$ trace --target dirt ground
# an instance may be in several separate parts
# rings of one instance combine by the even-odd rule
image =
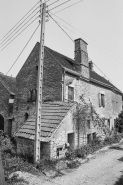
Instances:
[[[98,153],[89,159],[87,163],[82,164],[79,168],[71,170],[67,172],[63,170],[64,175],[63,176],[52,179],[44,176],[36,176],[27,174],[27,173],[21,176],[23,176],[25,180],[29,182],[29,185],[123,185],[123,144],[122,144],[117,147],[118,146],[111,147],[108,149]]]

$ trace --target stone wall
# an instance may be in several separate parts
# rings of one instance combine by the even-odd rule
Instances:
[[[115,92],[110,89],[103,87],[100,85],[92,84],[86,81],[79,79],[78,78],[68,74],[66,74],[65,79],[65,81],[68,81],[69,78],[72,83],[66,85],[65,90],[65,99],[68,99],[68,86],[70,86],[74,87],[74,101],[76,101],[82,103],[81,99],[80,101],[80,96],[82,96],[86,103],[87,103],[91,102],[93,106],[97,113],[98,115],[99,113],[100,118],[105,118],[106,120],[105,124],[106,122],[110,120],[110,128],[111,130],[113,126],[114,128],[114,122],[119,113],[121,112],[122,108],[122,96],[119,94]],[[105,96],[105,107],[100,107],[99,104],[99,93],[100,93],[103,92]],[[88,131],[92,133],[96,131],[92,129],[91,129],[91,132],[90,130]]]
[[[22,125],[25,120],[25,113],[29,113],[29,117],[35,110],[36,106],[36,100],[32,101],[29,101],[28,99],[30,95],[29,92],[34,90],[35,92],[37,89],[37,81],[38,69],[39,51],[39,44],[38,42],[27,59],[25,63],[18,74],[16,78],[16,85],[17,83],[16,89],[16,93],[14,107],[14,116],[13,129],[13,133]],[[44,62],[43,73],[43,86],[42,90],[43,90],[42,94],[43,101],[47,101],[47,100],[51,101],[55,100],[57,101],[61,101],[62,99],[62,73],[61,66],[51,57],[49,53],[45,50]]]
[[[32,140],[20,137],[16,137],[17,145],[17,153],[20,154],[28,155],[33,156],[34,154],[34,141]],[[41,142],[41,149],[40,147],[41,151],[41,157],[44,156],[48,158],[50,157],[50,142]]]
[[[10,95],[8,91],[6,89],[2,84],[0,81],[0,114],[3,116],[4,120],[4,132],[8,133],[8,122],[7,118],[9,114],[9,108],[8,110],[9,104],[9,99]]]

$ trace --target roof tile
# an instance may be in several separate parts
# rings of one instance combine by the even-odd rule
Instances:
[[[70,109],[75,103],[67,102],[51,102],[47,103],[44,103],[42,106],[42,113],[43,111],[42,117],[41,134],[41,140],[46,141],[50,138],[53,133],[61,122],[67,113]],[[36,114],[34,113],[21,127],[15,134],[15,136],[20,137],[24,137],[30,139],[34,139],[35,135],[35,126]],[[47,112],[49,109],[53,111],[51,113]],[[45,115],[44,113],[45,111]]]

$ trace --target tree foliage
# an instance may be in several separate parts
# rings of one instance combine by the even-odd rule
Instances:
[[[118,118],[116,120],[115,127],[119,133],[122,133],[123,131],[123,112],[122,110],[120,114],[119,112]]]

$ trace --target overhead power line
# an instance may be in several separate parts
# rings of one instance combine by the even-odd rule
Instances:
[[[68,25],[75,30],[83,34],[94,42],[99,45],[106,50],[107,51],[105,51],[97,46],[93,44],[92,45],[96,47],[100,50],[104,52],[114,58],[118,60],[117,58],[112,55],[116,55],[117,57],[122,59],[123,61],[123,58],[122,58],[114,53],[110,50],[103,46],[99,43],[97,42],[93,39],[78,29],[76,28],[72,25],[64,20],[53,13],[51,13],[53,14],[51,15],[56,17]],[[74,34],[75,32],[74,33],[71,29],[70,32],[71,30]],[[109,51],[110,53],[108,53],[108,49]],[[113,54],[110,54],[111,52]],[[68,28],[67,27],[67,29],[68,29]],[[120,60],[119,59],[119,61],[120,61]]]
[[[73,4],[71,4],[71,5],[60,10],[54,13],[54,14],[58,13],[62,11],[75,5],[83,1],[84,0],[81,0]]]
[[[12,34],[16,34],[14,33],[27,19],[31,16],[32,16],[32,14],[41,6],[37,7],[33,12],[30,12],[32,13],[28,15],[30,16],[26,17],[27,18],[23,20],[25,21],[21,22],[10,34],[0,43],[1,46]],[[21,29],[26,23],[20,28]],[[35,16],[39,11],[34,15]],[[27,21],[28,22],[30,19]],[[17,30],[17,32],[18,32],[18,31]],[[9,40],[10,40],[10,39],[9,38]]]
[[[14,27],[10,28],[12,29],[8,31],[10,32],[6,33],[6,34],[0,41],[4,39],[17,25],[31,12],[37,5],[38,3],[39,5],[40,1],[34,5],[21,19],[16,23]]]
[[[70,39],[71,40],[74,42],[73,40],[68,34],[58,23],[48,12],[49,15],[52,19],[62,30]]]
[[[48,11],[50,11],[58,7],[63,5],[64,4],[65,4],[70,1],[72,0],[67,0],[69,1],[66,1],[60,4],[55,7],[53,7],[53,8]]]
[[[18,36],[30,26],[38,17],[39,19],[39,16],[37,17],[29,24],[27,26],[15,37],[6,45],[5,46],[5,47],[1,49],[3,50],[0,50],[0,53],[2,51],[15,40]]]
[[[61,0],[56,0],[56,1],[46,6],[48,6],[48,7],[58,2],[59,1]]]
[[[24,25],[20,27],[20,29],[15,32],[11,37],[7,39],[7,41],[3,43],[0,47],[1,49],[6,43],[7,45],[8,41],[12,39],[24,26],[28,24],[27,23],[31,21],[34,17],[35,16],[41,11],[39,10],[36,14],[27,21]]]
[[[34,35],[38,28],[40,24],[39,22],[39,24],[31,36],[28,41],[19,55],[15,61],[10,68],[6,74],[7,75],[13,67],[23,52],[27,46]]]

